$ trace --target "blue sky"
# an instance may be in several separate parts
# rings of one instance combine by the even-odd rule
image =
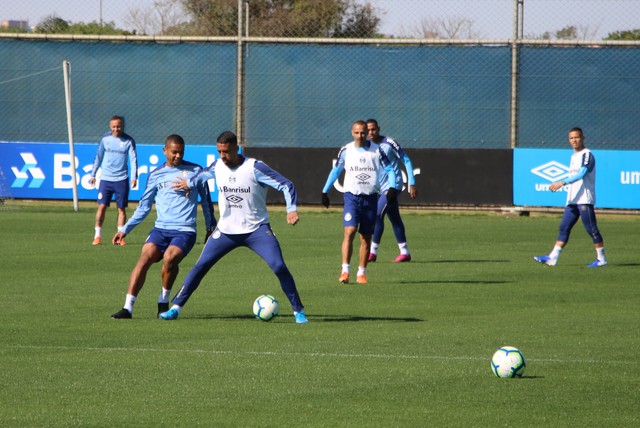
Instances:
[[[416,31],[422,19],[464,18],[473,20],[473,31],[481,38],[504,39],[512,37],[513,11],[514,0],[369,0],[382,18],[381,31],[386,34],[406,35]],[[554,32],[572,24],[590,38],[599,39],[614,31],[640,28],[640,0],[524,0],[525,35],[539,35],[547,31]],[[77,22],[99,21],[101,12],[104,22],[114,21],[118,27],[127,28],[124,21],[132,7],[149,8],[155,0],[2,0],[0,7],[0,19],[28,20],[30,25],[34,25],[49,15],[54,14],[68,21]]]

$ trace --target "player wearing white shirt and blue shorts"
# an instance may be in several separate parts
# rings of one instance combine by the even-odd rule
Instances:
[[[138,295],[144,284],[147,273],[152,264],[164,260],[161,272],[162,290],[158,299],[158,314],[169,309],[169,294],[179,272],[179,264],[195,245],[197,233],[197,207],[199,198],[202,208],[208,237],[212,232],[216,224],[209,189],[207,183],[201,183],[192,191],[174,189],[174,182],[180,178],[185,178],[199,173],[202,169],[199,165],[183,160],[185,144],[181,136],[173,134],[167,137],[163,150],[166,157],[166,163],[149,174],[146,188],[137,208],[127,223],[119,229],[111,242],[115,245],[120,245],[120,241],[148,216],[155,202],[157,216],[154,227],[150,232],[142,248],[140,256],[130,276],[128,291],[123,309],[111,316],[116,319],[128,319],[132,317],[133,307]]]
[[[569,141],[574,151],[571,158],[569,175],[566,179],[550,184],[550,190],[554,192],[567,185],[567,200],[563,216],[560,225],[557,240],[551,253],[544,256],[535,256],[533,260],[546,265],[555,266],[562,250],[568,242],[571,230],[580,218],[593,243],[596,253],[596,260],[586,266],[592,268],[602,267],[607,265],[603,239],[597,224],[594,206],[596,202],[595,188],[596,165],[594,156],[584,145],[584,135],[581,128],[573,128],[568,132]]]
[[[343,219],[344,235],[341,249],[342,257],[342,264],[339,282],[346,285],[349,281],[350,260],[353,250],[353,242],[357,230],[360,238],[359,261],[356,282],[360,284],[367,284],[366,270],[376,218],[377,204],[381,176],[385,170],[388,175],[390,186],[386,196],[391,201],[395,201],[396,191],[396,175],[386,155],[380,151],[378,145],[367,139],[367,130],[365,121],[358,120],[352,126],[352,134],[354,141],[341,148],[339,152],[337,161],[329,175],[322,191],[322,204],[328,208],[330,204],[328,192],[344,170],[344,198]]]
[[[169,311],[160,314],[160,319],[173,320],[178,317],[182,309],[210,269],[223,257],[235,248],[246,246],[259,255],[269,266],[278,278],[281,288],[289,300],[293,309],[296,323],[305,325],[308,321],[294,279],[284,261],[279,243],[270,226],[266,202],[267,189],[271,187],[283,193],[285,198],[288,224],[295,225],[299,220],[297,212],[297,194],[293,183],[259,160],[245,157],[238,153],[237,135],[225,130],[217,139],[217,148],[220,158],[215,160],[207,169],[187,180],[182,179],[173,184],[176,188],[187,189],[213,178],[218,189],[219,220],[216,229],[206,244],[196,264],[187,275],[181,288],[172,301],[173,305]]]
[[[107,208],[115,194],[118,215],[117,224],[120,229],[126,222],[126,213],[125,209],[128,205],[129,192],[130,186],[135,187],[137,183],[138,170],[136,144],[134,139],[124,132],[124,119],[119,116],[113,116],[110,120],[109,124],[111,131],[102,136],[94,161],[89,184],[95,185],[98,168],[102,169],[97,202],[98,206],[95,221],[95,231],[93,245],[99,245],[101,241],[101,232]],[[131,166],[131,173],[130,175],[127,160]],[[121,245],[125,245],[125,241],[121,240]],[[129,184],[129,176],[131,179]]]

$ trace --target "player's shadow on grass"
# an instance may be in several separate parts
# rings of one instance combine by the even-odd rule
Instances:
[[[350,315],[332,315],[314,314],[309,316],[310,322],[352,322],[375,321],[400,322],[423,322],[424,320],[412,317],[379,317]],[[227,320],[256,320],[255,316],[243,314],[217,315],[212,314],[208,315],[185,317],[184,318],[196,319]],[[288,317],[293,321],[293,316]],[[281,317],[284,318],[288,316],[286,315]]]
[[[419,281],[399,281],[396,283],[405,284],[507,284],[512,283],[515,281],[493,280],[423,280]]]
[[[435,260],[422,262],[425,263],[481,263],[510,263],[512,260],[500,259],[459,259],[455,260]]]

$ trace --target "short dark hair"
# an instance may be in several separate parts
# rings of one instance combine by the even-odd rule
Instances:
[[[378,123],[376,119],[370,118],[371,119],[367,119],[366,122],[368,124],[374,124],[376,128],[380,128],[379,127]]]
[[[569,133],[574,132],[579,132],[583,137],[584,135],[583,130],[579,127],[576,127],[572,128],[569,132]]]
[[[124,118],[121,116],[117,115],[113,115],[110,120],[110,121],[117,120],[118,120],[124,123]]]
[[[174,144],[185,145],[185,143],[184,138],[177,134],[171,134],[166,138],[165,145],[166,146],[169,144]]]
[[[236,145],[238,144],[237,137],[233,132],[229,131],[223,131],[218,137],[216,141],[217,143],[222,144],[229,144]]]

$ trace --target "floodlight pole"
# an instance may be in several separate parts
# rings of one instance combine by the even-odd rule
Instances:
[[[514,0],[513,26],[512,53],[511,82],[510,131],[510,145],[512,149],[517,148],[518,101],[518,90],[519,40],[522,38],[523,24],[524,0]]]
[[[244,103],[244,73],[243,50],[243,6],[244,0],[238,0],[238,11],[237,34],[237,62],[236,85],[236,134],[240,145],[244,144],[244,123],[243,119]]]
[[[70,157],[72,181],[74,211],[79,211],[77,178],[76,171],[75,151],[74,146],[72,121],[71,102],[70,73],[70,65],[69,61],[63,60],[63,68],[65,91],[65,95],[67,119],[67,123],[69,143]]]

